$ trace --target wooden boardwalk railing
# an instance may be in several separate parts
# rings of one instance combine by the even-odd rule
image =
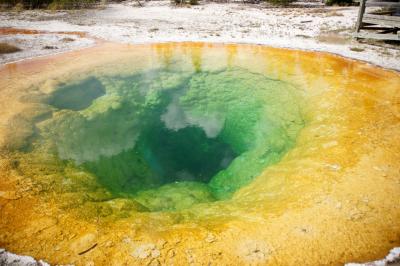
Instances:
[[[371,0],[360,0],[360,6],[357,20],[355,29],[356,31],[354,35],[357,38],[368,38],[384,40],[396,40],[400,41],[400,0],[391,2],[387,1]],[[382,7],[387,10],[382,11],[378,11],[365,14],[367,7]],[[375,32],[371,32],[372,29]]]

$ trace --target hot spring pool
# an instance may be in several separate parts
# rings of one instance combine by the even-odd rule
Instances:
[[[94,265],[239,265],[318,265],[371,260],[384,256],[390,248],[400,244],[400,104],[400,74],[327,54],[245,45],[222,45],[198,43],[172,43],[148,45],[103,44],[92,48],[0,67],[0,101],[3,111],[0,115],[0,247],[59,264]]]

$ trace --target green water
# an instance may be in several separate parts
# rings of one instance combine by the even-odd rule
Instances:
[[[97,79],[93,78],[89,78],[76,84],[69,84],[61,87],[56,91],[52,94],[49,100],[49,104],[54,106],[60,109],[68,109],[77,111],[82,110],[88,107],[92,104],[93,100],[103,95],[104,95],[105,91],[101,83]]]
[[[150,211],[185,209],[195,204],[230,198],[233,193],[259,175],[265,167],[279,161],[286,152],[294,145],[297,134],[304,125],[299,107],[299,98],[294,87],[287,83],[239,68],[228,68],[215,71],[187,71],[160,68],[144,71],[129,75],[98,76],[94,75],[62,86],[53,93],[48,104],[53,105],[53,116],[40,126],[42,140],[50,144],[50,150],[62,160],[73,163],[77,169],[93,174],[99,183],[117,197],[133,198]]]

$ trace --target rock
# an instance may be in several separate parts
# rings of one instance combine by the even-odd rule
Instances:
[[[209,233],[205,239],[206,242],[210,243],[215,242],[216,238],[215,237],[213,234]]]
[[[153,249],[151,252],[151,256],[152,258],[156,258],[160,256],[160,251],[157,249]]]
[[[0,265],[15,266],[50,266],[49,264],[41,260],[37,261],[33,258],[29,256],[24,256],[18,255],[8,252],[4,249],[0,249]]]
[[[333,171],[339,171],[341,168],[342,167],[338,164],[326,164],[326,168],[327,168]]]
[[[54,46],[47,45],[42,48],[44,49],[58,49],[58,47]]]
[[[172,258],[175,256],[175,250],[174,249],[170,249],[169,251],[168,249],[167,256],[167,257]]]
[[[149,243],[151,244],[145,244],[138,246],[135,250],[131,255],[131,256],[142,259],[145,259],[151,256],[152,258],[156,258],[160,256],[161,253],[159,249],[157,249],[155,244]]]
[[[338,145],[338,142],[336,141],[329,141],[331,142],[327,142],[322,145],[323,148],[326,149],[333,147]]]

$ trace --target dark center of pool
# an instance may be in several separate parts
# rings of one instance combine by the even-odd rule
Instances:
[[[239,68],[231,68],[214,71],[186,71],[166,69],[155,69],[122,76],[92,76],[61,86],[51,94],[48,103],[54,108],[53,117],[41,125],[41,135],[50,145],[61,160],[74,163],[76,169],[92,174],[100,184],[117,197],[132,198],[152,211],[184,209],[196,204],[229,198],[237,190],[250,182],[268,165],[278,162],[289,148],[293,146],[297,132],[304,125],[297,104],[294,89],[290,84]]]

